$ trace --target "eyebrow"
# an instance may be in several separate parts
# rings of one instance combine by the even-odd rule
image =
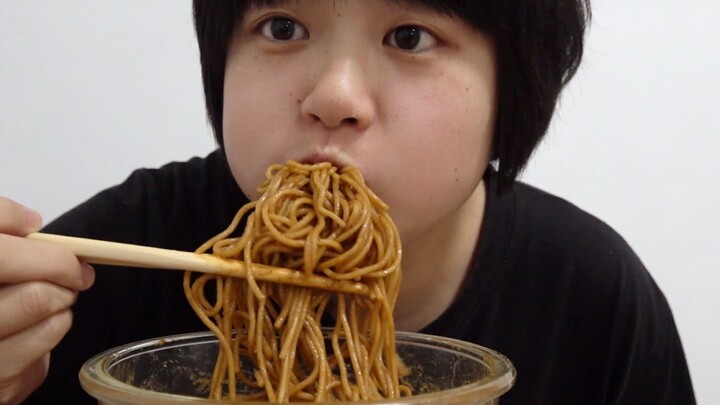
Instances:
[[[266,7],[283,6],[292,1],[293,0],[250,0],[246,3],[251,7]],[[300,2],[300,0],[295,0],[296,4]]]
[[[442,2],[423,0],[384,0],[387,5],[400,5],[417,6],[443,13],[447,13],[448,7],[441,4]],[[247,2],[248,6],[260,8],[261,7],[270,7],[283,6],[291,2],[299,3],[303,0],[250,0]],[[333,6],[339,1],[348,1],[346,0],[333,0]]]

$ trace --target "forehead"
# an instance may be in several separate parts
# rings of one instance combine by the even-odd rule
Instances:
[[[480,0],[464,0],[450,2],[439,0],[384,0],[388,5],[421,7],[430,10],[449,15],[456,15],[464,17],[472,7],[472,4]],[[241,8],[243,12],[252,7],[271,7],[287,5],[291,3],[298,4],[303,3],[305,0],[247,0],[240,2],[243,4]],[[365,1],[363,0],[332,0],[333,6],[351,1]]]

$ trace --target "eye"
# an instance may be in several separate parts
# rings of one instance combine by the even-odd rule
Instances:
[[[300,24],[291,18],[278,16],[267,19],[260,25],[259,30],[262,35],[272,40],[279,41],[288,41],[308,38],[307,30]]]
[[[396,28],[389,33],[385,40],[388,45],[407,51],[416,52],[422,52],[436,45],[438,41],[435,37],[426,30],[420,27],[411,25],[405,25]]]

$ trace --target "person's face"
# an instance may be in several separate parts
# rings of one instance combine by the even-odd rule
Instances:
[[[362,172],[368,184],[388,205],[405,244],[410,242],[460,209],[474,191],[482,185],[482,176],[488,164],[495,105],[495,56],[491,41],[461,21],[418,6],[384,0],[302,0],[282,2],[278,5],[250,9],[231,40],[226,67],[223,118],[224,146],[232,172],[239,185],[251,199],[259,197],[256,189],[269,165],[294,160],[307,163],[328,160],[340,166],[355,166]]]

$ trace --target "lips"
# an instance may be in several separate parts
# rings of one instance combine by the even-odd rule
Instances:
[[[325,162],[329,162],[340,169],[349,165],[337,156],[325,153],[316,152],[309,155],[297,161],[306,164],[315,164]]]
[[[349,160],[347,160],[337,154],[319,152],[315,152],[307,155],[300,159],[295,159],[297,162],[305,164],[316,164],[325,162],[329,162],[334,166],[338,168],[338,172],[345,167],[353,167],[359,170],[366,185],[372,189],[372,182],[368,175],[359,165],[355,164]]]

